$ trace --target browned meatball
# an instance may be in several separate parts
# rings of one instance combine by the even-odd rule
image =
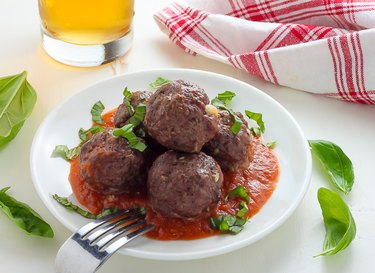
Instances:
[[[223,110],[219,112],[219,130],[215,137],[204,146],[204,151],[216,159],[223,171],[235,171],[239,169],[248,167],[252,156],[252,151],[251,147],[252,137],[249,131],[247,123],[240,112],[235,113],[242,121],[243,123],[239,132],[236,136],[230,129],[234,122],[234,118],[230,115],[228,111]]]
[[[150,98],[148,102],[145,116],[144,125],[148,134],[162,145],[168,148],[180,151],[197,153],[207,141],[213,138],[218,130],[217,116],[205,113],[205,107],[209,102],[209,98],[203,89],[196,85],[182,80],[177,80],[164,85],[157,90]]]
[[[131,115],[128,108],[125,103],[125,97],[124,100],[122,104],[120,104],[115,115],[114,120],[115,127],[119,128],[123,127],[126,123],[126,122],[131,116]],[[136,110],[137,106],[141,103],[146,103],[150,96],[151,96],[151,92],[145,91],[135,91],[137,92],[133,92],[130,101],[131,106]]]
[[[213,158],[203,153],[195,154],[190,154],[172,151],[168,151],[157,158],[149,171],[147,183],[149,200],[151,206],[154,211],[165,217],[174,217],[186,219],[194,219],[210,211],[217,203],[219,199],[223,177],[220,167]]]
[[[141,183],[140,178],[140,174],[144,173],[145,161],[143,154],[136,150],[130,148],[126,139],[122,137],[114,137],[111,130],[106,130],[95,135],[87,142],[83,145],[79,156],[80,168],[81,174],[84,180],[90,188],[98,192],[106,194],[115,194],[132,192],[137,187],[137,183]]]

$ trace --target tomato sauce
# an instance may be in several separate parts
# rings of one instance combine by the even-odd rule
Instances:
[[[69,178],[73,191],[78,201],[90,211],[95,214],[100,213],[103,209],[116,207],[121,209],[136,206],[140,206],[148,208],[147,213],[146,220],[155,226],[153,230],[146,234],[146,236],[154,239],[165,240],[188,240],[201,238],[219,234],[219,232],[211,227],[209,219],[214,216],[226,214],[236,215],[239,209],[241,199],[235,197],[225,201],[225,198],[231,190],[240,185],[246,188],[250,197],[250,201],[246,215],[250,218],[258,212],[271,196],[276,186],[279,175],[279,164],[276,156],[271,149],[262,144],[262,139],[255,139],[253,143],[254,157],[248,168],[242,171],[233,173],[224,173],[224,180],[220,200],[211,215],[205,215],[198,219],[189,221],[180,219],[163,217],[152,211],[147,202],[147,196],[145,192],[140,191],[130,195],[103,195],[88,188],[80,173],[79,161],[77,157],[71,161],[71,168]],[[105,120],[104,127],[113,127],[113,120],[115,113],[115,109],[103,115],[103,119]]]

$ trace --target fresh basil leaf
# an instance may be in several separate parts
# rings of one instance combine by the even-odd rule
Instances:
[[[80,129],[78,133],[79,137],[82,142],[86,142],[91,136],[96,134],[102,131],[104,131],[104,128],[100,126],[94,126],[94,127],[87,129],[89,130],[85,130],[82,128]],[[88,134],[90,133],[91,135]]]
[[[102,113],[105,108],[105,107],[101,101],[100,100],[94,104],[90,112],[91,112],[92,117],[92,121],[98,124],[103,124],[104,122],[103,118],[102,117]]]
[[[75,157],[79,155],[81,147],[79,146],[70,149],[65,145],[56,145],[54,150],[53,151],[51,156],[54,157],[60,157],[66,160],[66,161],[70,161]]]
[[[261,144],[264,146],[272,149],[273,148],[276,146],[277,141],[266,142],[262,141]]]
[[[83,209],[69,201],[67,197],[61,197],[56,194],[52,196],[54,200],[55,200],[61,205],[67,209],[73,211],[86,218],[91,219],[98,219],[111,214],[115,213],[120,210],[116,208],[110,208],[102,210],[99,214],[96,215],[89,212]]]
[[[127,124],[122,127],[123,128],[118,128],[113,131],[113,135],[118,137],[120,136],[126,138],[128,142],[130,147],[139,151],[142,152],[148,147],[141,141],[139,139],[135,134],[133,131],[134,127],[135,126],[131,124]]]
[[[0,78],[0,147],[1,147],[8,143],[13,139],[14,139],[22,127],[26,119],[28,118],[32,111],[36,102],[37,96],[35,91],[26,79],[27,75],[26,71],[16,75]]]
[[[348,247],[356,235],[356,225],[353,217],[348,207],[338,194],[325,188],[320,188],[318,191],[318,198],[323,215],[326,233],[324,244],[323,251],[315,256],[326,255],[332,255],[337,253],[343,250]]]
[[[143,122],[146,112],[146,105],[142,103],[140,103],[137,107],[135,111],[134,115],[129,118],[128,123],[132,124],[135,128],[136,127]]]
[[[248,211],[248,207],[246,202],[242,201],[240,204],[240,208],[236,215],[237,217],[242,218]]]
[[[158,78],[153,82],[149,84],[150,87],[154,89],[156,89],[170,82],[171,81],[161,77],[156,77]]]
[[[230,215],[219,215],[221,216],[211,217],[210,220],[211,226],[216,229],[217,229],[222,232],[229,232],[233,234],[238,234],[243,228],[243,227],[247,222],[248,218],[241,219],[237,217]]]
[[[233,117],[234,121],[230,129],[233,134],[237,135],[241,129],[241,127],[243,123],[241,119],[237,116],[233,110],[228,107],[229,102],[230,102],[235,95],[235,93],[231,91],[226,91],[218,94],[215,98],[211,100],[211,104],[220,109],[228,111],[231,116]]]
[[[262,118],[262,114],[260,113],[252,112],[248,110],[245,110],[245,113],[248,118],[255,121],[259,127],[259,129],[260,133],[264,133],[265,129],[265,125]],[[257,136],[261,134],[257,133],[256,133]]]
[[[42,217],[35,211],[31,207],[24,203],[17,200],[6,193],[10,187],[7,187],[0,190],[0,208],[8,217],[13,222],[27,233],[32,235],[50,238],[54,238],[54,233],[50,225],[42,219]]]
[[[333,185],[341,191],[347,194],[351,191],[354,183],[354,174],[352,162],[342,150],[339,146],[329,141],[323,140],[308,140],[312,152],[320,161],[328,176]]]
[[[238,196],[245,200],[248,203],[250,203],[250,198],[248,194],[248,191],[241,185],[238,186],[229,192],[229,194],[225,197],[224,201],[227,202],[228,199],[232,197]]]
[[[131,100],[132,94],[131,90],[130,92],[126,86],[123,92],[124,98],[125,107],[126,106],[128,110],[130,115],[133,115],[134,113],[134,109],[132,105],[131,104]]]
[[[211,102],[212,105],[219,106],[226,106],[226,108],[231,101],[236,95],[234,92],[230,91],[226,91],[222,93],[219,93]]]

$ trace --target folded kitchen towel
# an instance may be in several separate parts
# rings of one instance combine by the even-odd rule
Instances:
[[[375,104],[375,1],[307,0],[274,1],[256,0],[186,0],[173,3],[154,14],[159,27],[179,46],[193,55],[197,54],[229,64],[273,83],[347,101],[368,104]]]

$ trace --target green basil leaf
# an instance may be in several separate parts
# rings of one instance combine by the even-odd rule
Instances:
[[[211,100],[211,104],[220,109],[228,111],[233,118],[234,119],[234,123],[232,125],[230,129],[233,134],[237,135],[241,129],[241,127],[243,123],[241,119],[237,116],[233,110],[228,107],[228,105],[231,101],[235,95],[235,93],[231,91],[226,91],[218,94],[215,98]]]
[[[232,197],[238,196],[245,200],[248,203],[250,203],[250,198],[248,194],[248,191],[241,185],[238,186],[229,192],[229,194],[225,197],[225,201],[226,203],[228,199]]]
[[[128,110],[130,115],[133,115],[134,113],[134,109],[132,105],[131,104],[131,100],[132,94],[131,90],[130,92],[126,86],[123,92],[124,98],[124,102]]]
[[[237,217],[242,218],[248,211],[248,207],[246,203],[247,202],[242,201],[240,204],[240,208],[236,215]]]
[[[4,77],[0,78],[0,147],[1,147],[8,143],[13,139],[14,139],[22,127],[26,119],[28,118],[32,111],[36,102],[37,96],[35,91],[26,79],[27,75],[26,71],[13,76]]]
[[[233,234],[238,234],[243,228],[243,227],[247,222],[248,218],[246,217],[243,219],[230,215],[225,214],[227,215],[222,215],[210,218],[210,222],[212,227],[222,232],[229,232]]]
[[[320,188],[318,191],[318,198],[323,215],[326,233],[323,250],[324,251],[314,256],[327,255],[332,255],[347,248],[356,235],[356,225],[353,217],[348,207],[338,194],[325,188]]]
[[[55,200],[61,205],[67,209],[73,211],[86,218],[91,219],[98,219],[111,214],[115,213],[120,210],[116,208],[111,208],[105,209],[98,214],[96,215],[89,212],[83,209],[69,201],[67,197],[61,197],[56,194],[52,196],[54,200]]]
[[[8,217],[12,221],[18,226],[22,229],[28,234],[38,236],[50,238],[54,238],[54,233],[50,225],[42,219],[42,217],[28,205],[17,200],[6,193],[9,187],[7,187],[0,190],[0,208]]]
[[[116,129],[113,131],[113,135],[118,137],[119,136],[126,138],[128,142],[130,147],[139,151],[142,152],[148,147],[141,141],[139,139],[135,134],[133,131],[134,127],[135,126],[131,124],[127,124],[120,128]]]
[[[347,194],[351,191],[354,183],[354,175],[353,166],[351,161],[342,150],[339,146],[329,141],[323,140],[308,140],[312,152],[320,161],[328,176],[333,185],[341,191]]]
[[[129,118],[128,123],[132,124],[135,128],[136,127],[143,122],[146,112],[146,105],[142,103],[140,103],[137,107],[135,111],[134,115]]]
[[[87,129],[89,130],[85,130],[82,128],[80,129],[78,133],[80,139],[83,143],[80,144],[82,144],[88,140],[91,137],[87,134],[90,133],[92,134],[90,135],[94,135],[102,131],[104,131],[104,128],[100,126],[94,126],[94,127]]]
[[[149,84],[150,87],[154,89],[156,89],[170,82],[170,80],[165,79],[161,77],[157,77],[157,79],[153,82]]]
[[[271,149],[275,147],[277,143],[277,141],[266,142],[262,141],[261,144],[266,147],[271,148]]]
[[[102,113],[105,108],[105,107],[101,101],[100,100],[94,104],[90,112],[91,112],[92,117],[92,121],[98,124],[103,124],[104,122],[103,118],[102,117]]]
[[[222,93],[219,93],[211,102],[212,105],[219,106],[228,106],[228,105],[231,101],[236,95],[234,92],[230,91],[226,91]]]
[[[53,151],[51,156],[54,157],[60,157],[66,160],[66,161],[70,161],[74,158],[79,155],[81,148],[81,146],[78,146],[70,149],[65,145],[56,145],[54,150]]]
[[[265,129],[265,125],[262,118],[262,114],[260,113],[252,112],[248,110],[245,110],[245,113],[248,118],[255,121],[259,127],[258,127],[260,132],[260,133],[258,132],[255,134],[258,136],[261,133],[264,133]]]

